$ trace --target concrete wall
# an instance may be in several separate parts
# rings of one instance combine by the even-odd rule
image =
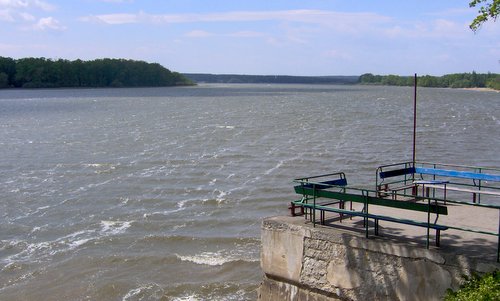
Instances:
[[[335,228],[313,228],[305,223],[302,217],[272,217],[264,220],[262,224],[262,240],[261,265],[265,275],[259,291],[259,300],[265,301],[296,300],[442,300],[447,288],[457,289],[464,274],[469,274],[473,271],[480,272],[491,271],[500,267],[495,261],[482,261],[452,254],[447,254],[437,249],[427,249],[423,246],[406,244],[375,238],[366,239],[363,235],[358,235]]]

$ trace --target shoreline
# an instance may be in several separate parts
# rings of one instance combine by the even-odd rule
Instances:
[[[494,92],[499,93],[500,91],[500,90],[496,90],[491,88],[479,87],[476,87],[472,88],[461,88],[464,90],[474,91],[485,92]]]

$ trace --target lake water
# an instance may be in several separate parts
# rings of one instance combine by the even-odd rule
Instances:
[[[344,170],[350,183],[372,187],[376,166],[412,158],[413,89],[398,87],[281,85],[202,85],[197,87],[129,89],[0,90],[0,300],[254,300],[262,274],[259,264],[261,219],[268,216],[287,214],[288,202],[295,199],[292,187],[293,178]],[[419,90],[418,114],[417,160],[436,162],[499,167],[500,131],[500,93],[445,89],[423,89]]]

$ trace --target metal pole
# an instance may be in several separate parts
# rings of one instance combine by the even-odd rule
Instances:
[[[412,158],[413,166],[415,166],[416,158],[416,132],[417,112],[417,104],[416,106],[417,100],[417,75],[415,72],[414,79],[414,105],[413,130],[413,156]]]
[[[498,235],[497,252],[497,262],[500,262],[500,208],[499,211],[499,227],[498,232],[497,236]]]

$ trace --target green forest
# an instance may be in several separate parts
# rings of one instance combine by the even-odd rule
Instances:
[[[43,58],[28,58],[14,59],[6,57],[0,57],[0,88],[48,88],[71,87],[150,87],[192,85],[191,81],[179,73],[170,71],[159,64],[140,61],[120,59],[99,59],[88,61],[77,60],[71,61],[62,59],[54,60]]]
[[[449,74],[441,76],[434,76],[426,75],[417,77],[417,82],[418,86],[427,87],[458,88],[489,88],[497,90],[500,90],[500,74],[491,73],[481,74],[474,72],[470,73],[465,73]],[[414,86],[414,76],[382,75],[375,75],[368,73],[360,76],[359,82],[362,84],[389,85],[404,86]]]

